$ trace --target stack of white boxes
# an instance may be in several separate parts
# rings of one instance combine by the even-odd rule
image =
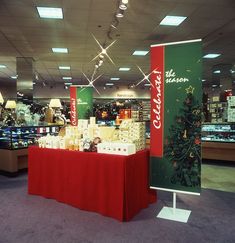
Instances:
[[[228,122],[235,122],[235,96],[229,96],[227,97],[228,107]]]
[[[145,148],[145,142],[146,144],[145,137],[145,122],[135,122],[131,119],[127,119],[129,120],[123,120],[121,124],[119,130],[119,140],[124,143],[132,143],[136,145],[136,152]]]
[[[133,141],[132,137],[130,135],[130,130],[132,123],[133,125],[133,120],[131,119],[126,119],[125,121],[124,119],[119,127],[119,140],[123,143],[132,143]]]
[[[84,130],[84,138],[90,138],[88,139],[92,140],[96,137],[98,137],[99,133],[98,129],[98,125],[96,123],[96,118],[94,117],[90,117],[90,122],[87,128],[87,135],[86,133],[85,135],[86,131],[85,133],[86,130]]]
[[[146,142],[145,139],[145,122],[133,122],[130,127],[129,133],[129,137],[132,138],[133,142],[136,146],[136,150],[138,151],[144,149],[145,147]]]

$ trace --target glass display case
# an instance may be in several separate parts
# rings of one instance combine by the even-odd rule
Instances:
[[[219,123],[214,124],[210,123],[211,124],[202,124],[202,142],[216,142],[235,143],[235,123],[225,123],[217,124]]]
[[[30,145],[32,145],[36,143],[39,137],[44,136],[48,134],[54,135],[58,135],[61,126],[57,125],[52,125],[54,126],[39,126],[19,127],[0,127],[0,149],[16,150],[17,149],[27,148]]]

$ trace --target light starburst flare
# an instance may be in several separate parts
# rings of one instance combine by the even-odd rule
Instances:
[[[115,64],[111,58],[108,54],[107,51],[116,41],[117,40],[115,40],[105,48],[103,47],[93,34],[92,35],[93,37],[96,42],[100,48],[101,49],[100,53],[91,60],[92,61],[93,61],[98,58],[99,58],[100,55],[104,55],[108,57],[107,58],[112,62],[112,64],[116,65]]]
[[[100,95],[100,93],[96,87],[94,86],[94,82],[99,79],[102,75],[102,74],[98,76],[97,76],[94,80],[92,76],[92,79],[89,79],[85,73],[83,71],[82,73],[88,82],[89,84],[90,85],[94,88],[99,95]]]
[[[142,83],[142,82],[146,80],[147,81],[149,82],[152,87],[153,87],[153,86],[149,78],[150,78],[151,74],[157,69],[155,69],[148,74],[145,74],[142,69],[138,66],[137,66],[141,73],[142,73],[143,77],[136,85],[137,86]]]

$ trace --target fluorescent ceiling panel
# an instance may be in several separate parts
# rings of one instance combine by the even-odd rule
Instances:
[[[166,16],[160,23],[160,25],[163,25],[176,26],[180,25],[187,17],[183,16]]]
[[[66,48],[52,48],[52,51],[55,53],[68,53],[68,49]]]
[[[59,69],[62,70],[70,70],[71,69],[70,66],[59,66]]]
[[[37,7],[37,11],[38,11],[40,17],[43,18],[62,19],[63,19],[63,15],[62,8],[58,8],[46,7]]]
[[[210,58],[208,59],[216,58],[222,54],[206,54],[208,55],[204,55],[203,58]]]
[[[106,86],[113,86],[115,84],[111,83],[106,83]]]
[[[149,51],[143,51],[138,50],[134,51],[132,55],[137,56],[143,56],[147,55]]]
[[[73,78],[71,77],[63,77],[63,80],[71,80]]]
[[[6,68],[6,65],[0,64],[0,68]]]
[[[131,69],[126,67],[122,67],[118,69],[120,70],[118,71],[129,71]]]
[[[117,81],[121,79],[117,77],[118,78],[114,77],[112,78],[110,78],[110,80],[115,81]]]

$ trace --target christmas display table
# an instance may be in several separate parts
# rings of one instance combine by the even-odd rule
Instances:
[[[146,208],[148,204],[156,201],[156,192],[149,189],[148,182],[148,174],[149,154],[149,150],[143,150],[132,155],[126,156],[94,153],[90,152],[84,152],[54,149],[39,148],[35,146],[30,146],[28,153],[28,193],[55,199],[59,201],[79,208],[85,210],[97,212],[103,215],[115,218],[121,221],[127,221],[137,214],[141,209]]]

